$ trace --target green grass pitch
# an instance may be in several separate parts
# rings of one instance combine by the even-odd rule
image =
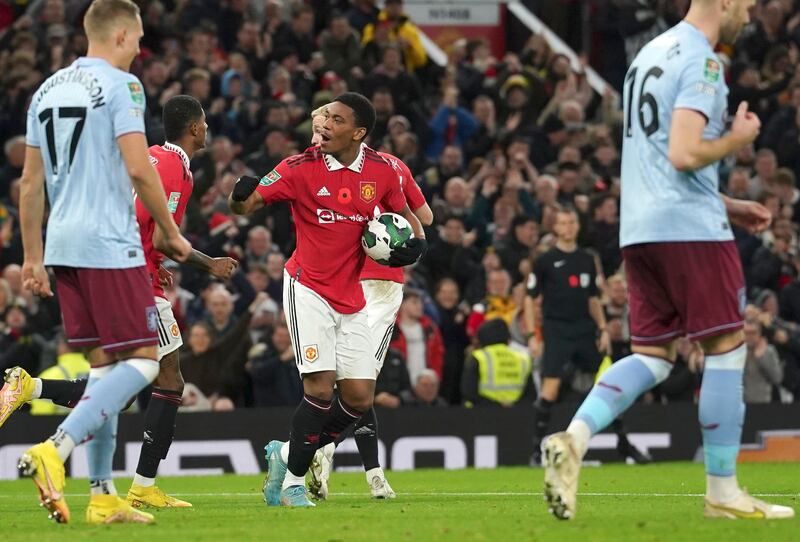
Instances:
[[[654,541],[793,542],[800,540],[800,523],[797,519],[777,521],[705,520],[702,516],[703,466],[687,463],[669,463],[645,466],[608,465],[601,468],[585,468],[581,474],[578,517],[572,522],[561,522],[548,515],[541,495],[542,475],[541,469],[503,468],[488,470],[390,472],[387,477],[398,494],[396,501],[371,501],[363,473],[334,473],[331,480],[332,498],[313,509],[268,508],[262,501],[260,476],[185,477],[160,479],[160,487],[193,503],[195,508],[156,511],[157,524],[152,526],[132,525],[88,526],[83,521],[88,489],[86,480],[68,480],[67,492],[73,520],[69,525],[55,525],[38,506],[33,484],[28,480],[0,483],[0,525],[3,541],[143,540],[148,541],[279,541],[283,542],[428,541],[444,540],[505,542],[515,540],[538,541]],[[773,502],[800,508],[800,464],[741,465],[740,480],[751,492]],[[118,490],[127,491],[129,479],[118,479]]]

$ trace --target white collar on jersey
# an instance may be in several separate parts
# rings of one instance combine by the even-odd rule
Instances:
[[[365,159],[365,144],[362,143],[359,148],[359,152],[354,161],[346,167],[330,154],[323,154],[326,167],[330,171],[336,171],[347,168],[357,173],[361,173],[362,171]]]
[[[165,142],[162,146],[163,149],[177,153],[180,156],[187,171],[190,171],[190,161],[187,155],[183,149],[179,146],[168,142]]]

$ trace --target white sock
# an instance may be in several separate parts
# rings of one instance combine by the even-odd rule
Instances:
[[[67,459],[76,445],[75,441],[67,433],[60,429],[58,429],[54,435],[49,438],[53,443],[63,463],[66,462]]]
[[[741,491],[738,484],[736,475],[730,476],[721,476],[707,475],[707,487],[706,496],[711,500],[717,503],[727,503],[732,501],[739,496]]]
[[[107,479],[103,480],[99,480],[91,481],[91,490],[90,488],[91,495],[117,495],[117,492],[114,483],[112,479]]]
[[[323,448],[324,453],[327,455],[333,456],[335,452],[336,447],[336,443],[330,443],[326,445]]]
[[[283,482],[282,489],[285,489],[292,486],[305,486],[305,475],[301,476],[297,476],[287,469],[287,471]]]
[[[587,423],[580,419],[573,419],[567,429],[566,432],[572,435],[578,448],[579,457],[581,458],[585,455],[588,448],[588,444],[591,437],[591,430]]]
[[[133,480],[133,484],[138,485],[142,487],[151,487],[155,485],[155,478],[148,478],[140,475],[136,473]]]
[[[366,471],[366,477],[367,483],[371,485],[372,479],[376,476],[385,481],[385,476],[383,471],[381,467],[377,467]]]
[[[41,397],[42,387],[42,380],[39,378],[33,378],[34,384],[34,388],[31,397],[31,399],[38,399]]]
[[[284,463],[288,463],[289,453],[289,449],[290,445],[289,441],[285,441],[281,447],[280,452],[281,459]]]

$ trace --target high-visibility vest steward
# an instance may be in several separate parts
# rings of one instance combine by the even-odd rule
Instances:
[[[522,396],[531,373],[531,361],[528,355],[514,350],[505,344],[493,344],[473,352],[473,356],[477,360],[480,378],[479,383],[479,394],[485,398],[500,403],[514,403]]]

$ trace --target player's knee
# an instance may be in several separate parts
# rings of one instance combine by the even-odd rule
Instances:
[[[335,375],[331,377],[324,373],[313,373],[304,376],[303,380],[304,394],[317,398],[324,401],[331,401],[334,393],[333,388],[335,380]]]
[[[351,407],[361,412],[365,412],[372,408],[373,404],[373,394],[366,392],[356,392],[349,390],[348,392],[342,394],[342,400]]]

